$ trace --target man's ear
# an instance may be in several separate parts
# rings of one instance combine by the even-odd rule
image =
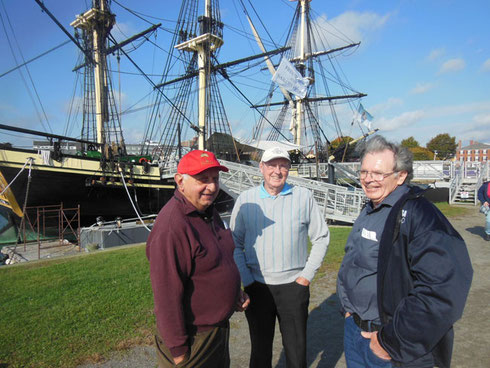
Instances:
[[[260,160],[259,166],[259,170],[260,170],[263,175],[264,173],[264,163],[261,161]]]
[[[177,185],[177,187],[181,192],[183,189],[183,183],[184,179],[182,174],[178,173],[177,172],[174,176],[174,179]]]
[[[407,171],[400,171],[398,174],[398,178],[397,183],[398,185],[402,185],[405,181],[408,175]]]

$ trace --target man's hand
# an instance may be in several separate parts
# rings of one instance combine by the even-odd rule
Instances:
[[[361,331],[361,335],[365,338],[370,340],[370,347],[374,354],[378,357],[385,360],[391,360],[391,358],[389,355],[382,347],[379,343],[377,336],[378,332],[369,332]]]
[[[488,202],[485,202],[484,201],[483,206],[488,207],[489,207],[490,204]]]
[[[247,308],[250,303],[250,299],[248,295],[242,290],[240,290],[240,295],[236,303],[236,305],[235,310],[238,311],[243,312]]]
[[[309,286],[310,282],[310,281],[303,277],[299,277],[294,281],[297,283],[304,286]]]
[[[185,354],[182,355],[177,357],[175,357],[173,358],[174,362],[176,365],[182,362],[185,358]]]

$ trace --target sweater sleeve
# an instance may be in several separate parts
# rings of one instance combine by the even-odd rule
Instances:
[[[318,269],[322,263],[328,248],[330,237],[329,230],[319,207],[310,191],[308,201],[310,212],[309,216],[310,220],[308,228],[308,233],[312,246],[307,262],[301,274],[301,276],[311,281],[314,277]]]
[[[394,360],[400,362],[409,362],[430,352],[453,325],[462,315],[467,296],[470,288],[473,273],[465,242],[438,210],[424,207],[416,211],[418,218],[411,218],[412,228],[408,245],[409,267],[413,282],[413,288],[410,293],[401,300],[394,313],[392,320],[382,328],[379,334],[379,342]]]
[[[192,268],[191,253],[189,241],[182,227],[172,227],[169,220],[156,224],[147,242],[147,254],[150,264],[150,275],[154,298],[154,304],[157,327],[160,335],[173,356],[177,357],[186,353],[188,349],[188,336],[186,331],[184,311],[182,306],[184,293],[184,285]]]
[[[232,231],[233,239],[235,244],[234,259],[240,274],[243,285],[247,286],[253,283],[254,279],[251,272],[246,263],[245,250],[245,232],[246,234],[245,222],[243,218],[244,215],[242,206],[242,196],[239,196],[233,209],[230,221],[230,227]]]

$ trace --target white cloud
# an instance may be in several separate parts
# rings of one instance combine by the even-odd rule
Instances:
[[[482,66],[481,70],[485,72],[490,72],[490,59],[487,59],[482,65]]]
[[[434,61],[438,59],[444,55],[445,53],[445,49],[443,48],[439,48],[437,49],[433,49],[427,57],[427,60],[430,61]]]
[[[459,115],[469,114],[473,114],[490,113],[490,101],[481,101],[483,102],[478,102],[456,105],[437,106],[427,111],[428,117],[432,118],[449,117],[453,117]]]
[[[321,35],[323,39],[322,42],[333,48],[346,44],[346,42],[364,42],[377,30],[383,27],[392,15],[390,14],[382,15],[371,12],[365,12],[361,13],[352,11],[348,11],[328,20],[324,14],[314,21],[319,28],[325,32]]]
[[[396,108],[400,109],[401,106],[403,106],[403,100],[399,98],[391,97],[389,99],[384,102],[371,107],[367,107],[365,106],[372,115],[376,117],[376,116],[380,116],[386,113],[391,110],[391,109]]]
[[[424,110],[419,110],[404,112],[392,118],[386,118],[381,116],[373,122],[374,127],[380,128],[381,133],[386,132],[387,135],[396,137],[401,140],[413,135],[422,145],[433,137],[441,132],[448,132],[450,135],[463,140],[476,139],[483,142],[490,142],[490,131],[487,126],[490,126],[490,101],[485,101],[456,105],[437,106]]]
[[[459,130],[457,138],[463,140],[476,140],[482,142],[490,143],[490,130],[487,128],[490,124],[490,110],[488,113],[478,114],[473,117],[471,122],[465,124],[463,123],[458,125]]]
[[[410,92],[413,94],[423,94],[434,88],[434,84],[432,83],[417,83],[417,84]]]
[[[490,126],[490,112],[486,114],[480,114],[475,116],[473,120],[476,122],[476,123],[485,125],[485,129],[489,130],[488,129],[489,124]]]
[[[406,127],[412,126],[422,120],[426,115],[425,111],[419,110],[413,111],[405,112],[400,115],[390,119],[382,118],[374,122],[375,127],[379,127],[381,131],[386,131],[386,132],[395,130]]]
[[[464,60],[460,58],[454,58],[456,59],[451,59],[443,63],[439,71],[439,74],[441,74],[459,71],[465,68],[466,65]]]

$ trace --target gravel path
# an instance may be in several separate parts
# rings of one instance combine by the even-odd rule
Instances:
[[[452,218],[451,222],[464,238],[468,246],[475,273],[473,282],[463,318],[455,326],[455,342],[452,367],[461,368],[466,367],[479,368],[490,367],[490,355],[486,344],[490,339],[490,250],[490,241],[484,241],[484,218],[478,211],[477,207],[471,207],[472,213],[462,218]],[[346,368],[343,352],[343,320],[338,312],[339,306],[335,291],[336,273],[330,273],[315,281],[311,287],[310,314],[308,324],[308,365],[312,368]],[[153,346],[138,346],[126,351],[114,353],[103,363],[81,365],[77,368],[153,368],[157,366]],[[231,364],[233,368],[247,368],[250,346],[247,323],[244,314],[236,313],[231,320],[231,336],[230,340]],[[286,368],[279,333],[277,329],[274,344],[273,368]]]

